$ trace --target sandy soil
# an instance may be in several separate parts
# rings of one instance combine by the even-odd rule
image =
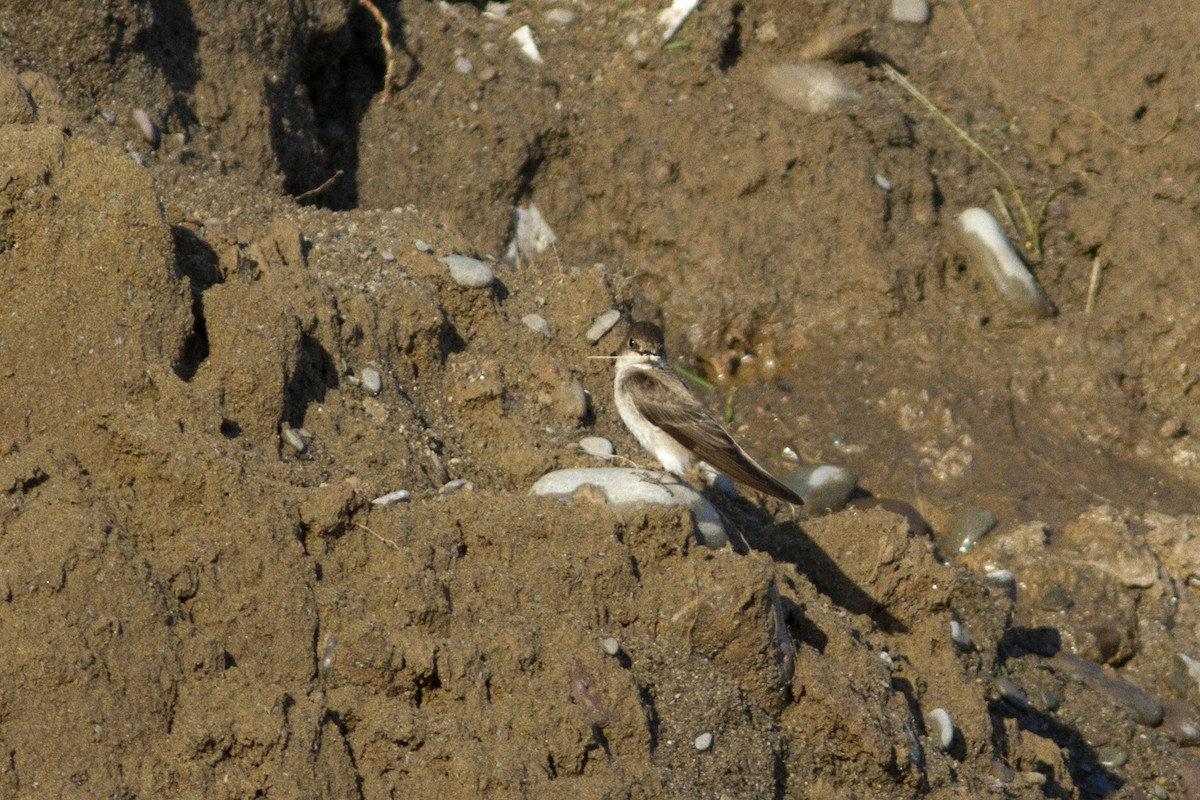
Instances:
[[[0,631],[0,797],[859,797],[1200,797],[1200,617],[1197,407],[1200,177],[1200,6],[1190,1],[938,2],[927,25],[894,23],[887,3],[706,0],[666,48],[649,3],[378,3],[392,54],[368,5],[318,0],[11,3],[0,10]],[[661,510],[620,517],[585,493],[570,502],[528,496],[533,481],[553,468],[598,465],[576,443],[588,434],[611,438],[622,457],[645,462],[612,407],[609,365],[621,328],[590,345],[583,333],[608,308],[663,323],[674,358],[715,385],[698,393],[772,469],[785,474],[798,458],[854,469],[859,495],[845,512],[800,517],[767,498],[710,491],[736,542],[718,551],[696,545],[687,514]],[[954,219],[972,205],[1000,216],[1058,313],[1032,320],[1004,300],[956,241]],[[856,103],[818,114],[793,109],[766,89],[764,74],[849,29],[856,47],[817,60],[859,93]],[[1001,175],[887,75],[896,66],[1012,176],[1037,233],[1010,225],[993,197],[1016,209]],[[509,256],[518,210],[534,204],[558,236],[553,248]],[[458,287],[438,258],[455,252],[490,259],[498,281],[487,290]],[[994,513],[999,525],[964,555],[962,518],[972,508]],[[544,63],[529,62],[509,36],[529,24]],[[402,488],[412,499],[383,507],[370,500]],[[365,367],[383,378],[377,395],[361,385]],[[548,322],[550,338],[521,323],[531,313]]]

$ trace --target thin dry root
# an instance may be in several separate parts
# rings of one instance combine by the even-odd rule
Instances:
[[[385,102],[389,99],[394,71],[394,59],[393,48],[390,42],[389,26],[385,18],[371,0],[359,0],[360,4],[375,18],[380,28],[380,40],[386,56],[386,65],[382,98]]]

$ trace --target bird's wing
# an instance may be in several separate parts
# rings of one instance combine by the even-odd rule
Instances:
[[[625,380],[631,384],[634,405],[644,417],[719,471],[746,485],[790,503],[802,505],[803,501],[796,493],[775,478],[744,451],[711,413],[694,398],[679,379],[671,373],[657,370],[632,372]]]

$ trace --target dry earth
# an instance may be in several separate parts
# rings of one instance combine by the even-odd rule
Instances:
[[[665,48],[655,6],[642,1],[483,4],[376,1],[387,35],[366,3],[329,0],[19,2],[0,7],[0,632],[0,796],[9,797],[1200,798],[1200,673],[1200,522],[1196,511],[1200,269],[1200,6],[1189,0],[938,1],[927,25],[894,23],[887,3],[706,0]],[[674,356],[717,386],[699,393],[775,471],[789,470],[786,452],[855,470],[861,488],[848,511],[804,517],[761,497],[714,495],[737,544],[715,551],[696,545],[687,514],[658,510],[623,518],[589,499],[530,499],[529,486],[549,469],[597,464],[576,447],[584,435],[608,436],[626,458],[645,460],[615,416],[607,362],[621,329],[590,345],[583,332],[607,309],[663,321]],[[1058,311],[1051,319],[1026,319],[1008,305],[956,244],[954,218],[967,207],[1014,203],[999,173],[886,74],[890,64],[904,73],[1011,174],[1038,235],[1006,226]],[[810,115],[774,99],[762,76],[844,25],[867,30],[858,48],[824,64],[860,94],[856,104]],[[558,237],[552,249],[508,258],[517,211],[535,204]],[[493,259],[498,281],[486,290],[458,287],[438,258],[454,252]],[[964,556],[960,520],[972,508],[996,514],[998,527]],[[529,24],[545,63],[526,60],[509,35]],[[935,708],[947,712],[955,735],[942,747]],[[411,500],[381,507],[370,500],[401,488]],[[383,378],[378,395],[360,385],[364,367]],[[550,338],[521,324],[532,313],[548,322]]]

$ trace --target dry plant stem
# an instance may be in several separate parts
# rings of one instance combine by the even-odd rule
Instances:
[[[968,133],[951,120],[942,110],[894,68],[888,64],[884,64],[883,68],[888,77],[905,89],[929,111],[982,158],[997,170],[1017,205],[1031,248],[1040,255],[1041,245],[1039,234],[1016,186],[1008,172]]]
[[[330,177],[321,184],[313,189],[307,190],[294,198],[297,202],[321,193],[327,189],[338,179],[344,174],[343,170],[339,169]]]
[[[1173,132],[1178,124],[1181,114],[1180,108],[1176,106],[1172,121],[1162,133],[1151,139],[1145,141],[1134,139],[1122,133],[1109,123],[1096,111],[1076,103],[1053,92],[1049,92],[1048,96],[1053,100],[1063,104],[1074,110],[1084,113],[1090,116],[1104,129],[1108,131],[1125,143],[1139,149],[1144,148],[1161,141]]]
[[[374,17],[380,28],[380,41],[385,53],[386,61],[382,98],[385,102],[389,99],[394,71],[394,56],[389,34],[389,25],[381,13],[371,0],[357,0]]]
[[[1093,262],[1091,275],[1085,307],[1085,314],[1090,315],[1093,310],[1096,297],[1098,293],[1102,270],[1100,257],[1096,255]]]

